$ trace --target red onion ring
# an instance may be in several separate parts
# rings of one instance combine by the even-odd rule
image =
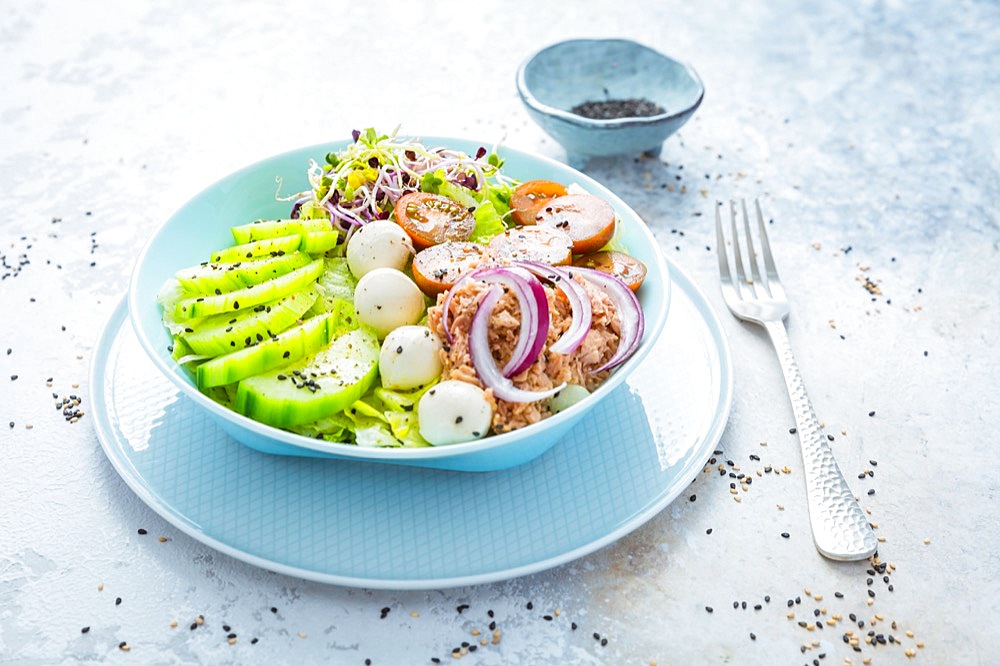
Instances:
[[[479,269],[467,274],[448,291],[442,303],[442,326],[448,344],[454,343],[449,324],[450,305],[454,294],[470,280],[478,280],[493,284],[501,284],[513,292],[518,300],[520,312],[520,331],[515,348],[503,370],[504,376],[511,377],[524,371],[536,360],[547,338],[549,325],[548,301],[541,283],[529,272],[521,268],[506,266]]]
[[[442,304],[442,325],[445,335],[447,343],[452,344],[454,339],[450,331],[449,318],[450,305],[455,292],[468,280],[468,275],[458,280],[448,291]]]
[[[571,354],[582,344],[591,327],[592,313],[590,298],[583,286],[572,277],[571,271],[539,262],[523,261],[517,263],[536,275],[549,281],[565,295],[570,304],[572,316],[571,324],[558,340],[550,346],[549,351],[564,354]]]
[[[533,402],[549,398],[564,388],[565,383],[545,391],[527,391],[516,387],[510,379],[504,375],[494,360],[489,345],[489,320],[493,310],[503,293],[503,289],[498,285],[494,284],[487,289],[481,298],[471,323],[469,334],[469,350],[473,366],[485,386],[493,391],[494,396],[498,399],[510,402]]]
[[[493,284],[499,284],[511,289],[518,301],[520,312],[520,330],[517,342],[509,360],[503,369],[503,375],[508,378],[521,373],[534,363],[542,349],[547,338],[549,326],[549,313],[548,302],[544,289],[539,281],[529,272],[517,267],[497,267],[477,270],[468,277]]]
[[[621,280],[613,276],[595,269],[583,268],[575,268],[576,274],[605,291],[618,312],[621,327],[618,347],[613,355],[606,363],[591,372],[595,373],[615,367],[623,362],[633,353],[640,343],[644,330],[644,318],[640,303],[632,290]]]

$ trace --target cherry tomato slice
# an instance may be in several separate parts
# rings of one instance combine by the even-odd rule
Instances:
[[[561,230],[552,227],[536,226],[527,226],[508,230],[492,238],[489,245],[497,259],[511,261],[533,261],[553,265],[565,265],[570,263],[572,259],[573,240]]]
[[[475,226],[475,219],[473,214],[460,204],[444,196],[425,192],[411,192],[400,197],[395,206],[395,214],[397,222],[410,237],[418,250],[447,241],[468,241]]]
[[[596,196],[588,194],[572,194],[554,198],[544,203],[536,215],[536,225],[554,227],[567,233],[573,241],[573,254],[584,254],[598,251],[611,240],[614,234],[616,221],[614,210],[608,202]]]
[[[646,266],[639,260],[625,253],[617,251],[602,251],[579,256],[573,261],[572,265],[596,269],[619,278],[633,291],[637,291],[644,280],[647,272]]]
[[[533,180],[524,182],[515,189],[511,197],[511,211],[513,220],[519,225],[535,225],[535,217],[539,209],[550,199],[567,194],[567,189],[562,184],[546,180]]]
[[[489,258],[487,247],[478,243],[463,241],[447,241],[419,251],[413,258],[411,267],[415,283],[427,295],[433,297],[451,288],[464,275],[482,265]]]

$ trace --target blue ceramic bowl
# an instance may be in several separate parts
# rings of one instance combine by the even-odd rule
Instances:
[[[265,453],[359,460],[466,471],[489,471],[515,466],[536,458],[558,442],[596,404],[621,385],[646,356],[664,327],[669,305],[671,281],[666,264],[650,231],[635,212],[601,184],[559,162],[501,147],[498,152],[504,161],[504,173],[519,180],[544,179],[577,184],[612,203],[621,221],[620,238],[629,251],[647,265],[648,273],[639,295],[645,318],[645,333],[639,349],[605,383],[584,400],[562,412],[529,427],[472,442],[428,448],[369,448],[308,438],[256,422],[221,405],[199,392],[190,376],[170,358],[171,338],[162,323],[156,293],[178,269],[205,261],[215,249],[232,244],[231,227],[254,219],[287,217],[290,203],[275,200],[275,178],[281,178],[283,194],[309,189],[306,172],[310,158],[321,162],[326,154],[346,147],[348,140],[294,150],[253,164],[208,187],[170,217],[155,233],[140,254],[132,275],[128,295],[129,314],[139,341],[156,366],[190,399],[213,416],[222,428],[237,441]],[[424,145],[449,147],[471,154],[488,143],[446,138],[423,137]]]
[[[663,141],[687,122],[703,100],[704,87],[696,72],[690,67],[641,44],[621,39],[577,39],[557,43],[542,49],[527,59],[518,70],[516,79],[518,92],[531,117],[566,150],[570,163],[580,167],[589,157],[639,153],[658,154]],[[573,108],[583,103],[644,98],[665,110],[660,114],[609,119],[594,119],[572,112]]]

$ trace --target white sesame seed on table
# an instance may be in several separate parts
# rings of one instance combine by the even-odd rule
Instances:
[[[991,430],[998,425],[1000,202],[1000,10],[990,0],[862,3],[775,2],[491,3],[329,3],[244,1],[239,3],[11,0],[0,20],[0,470],[0,664],[193,663],[566,664],[990,663],[998,638],[997,465]],[[124,295],[137,255],[157,226],[203,188],[245,165],[291,149],[344,138],[355,128],[482,139],[564,162],[564,149],[532,122],[515,92],[516,67],[538,47],[572,37],[625,37],[693,64],[706,86],[705,102],[658,153],[593,158],[582,170],[617,194],[647,223],[666,257],[689,276],[718,316],[733,354],[734,396],[728,426],[692,482],[670,505],[613,543],[551,568],[505,580],[437,589],[359,589],[273,572],[219,551],[160,516],[122,480],[100,446],[88,377],[98,334]],[[718,288],[712,203],[742,197],[761,199],[779,269],[793,304],[788,333],[832,449],[879,539],[877,560],[849,563],[824,560],[811,541],[797,438],[779,367],[763,334],[729,316]],[[467,500],[468,522],[486,524],[504,507]]]

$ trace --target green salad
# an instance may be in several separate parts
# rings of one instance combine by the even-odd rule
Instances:
[[[582,399],[633,352],[642,334],[642,312],[634,295],[646,270],[614,244],[616,216],[605,201],[548,181],[521,182],[505,177],[497,150],[482,148],[472,155],[370,130],[354,133],[350,145],[306,166],[310,188],[291,197],[288,219],[250,221],[231,228],[234,244],[219,249],[200,264],[178,270],[158,294],[164,324],[172,334],[172,357],[190,371],[197,388],[218,402],[259,422],[314,438],[377,447],[418,447],[467,441],[530,424]]]

